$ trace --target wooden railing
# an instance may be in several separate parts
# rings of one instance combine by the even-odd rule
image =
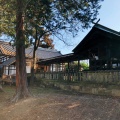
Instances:
[[[63,80],[74,81],[78,81],[80,78],[79,77],[81,73],[79,72],[40,72],[36,74],[37,77],[46,79],[55,80]]]
[[[74,81],[89,81],[104,82],[120,82],[120,71],[118,70],[109,70],[104,71],[88,71],[72,72],[42,72],[36,73],[36,77],[38,78],[42,78],[50,80],[59,80]]]

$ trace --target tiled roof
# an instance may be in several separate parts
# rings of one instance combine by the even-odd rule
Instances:
[[[11,56],[15,56],[15,48],[11,46],[9,46],[11,45],[7,42],[0,41],[0,54],[5,55]]]
[[[77,56],[74,55],[74,53],[70,53],[70,54],[63,55],[50,58],[49,58],[42,60],[41,60],[36,63],[43,64],[49,64],[58,63],[62,63],[63,61],[63,63],[71,61],[75,60],[73,61],[78,60]]]
[[[36,51],[36,57],[39,59],[46,59],[54,57],[59,56],[61,55],[60,51],[58,51],[54,49],[43,48],[39,47]],[[30,55],[31,57],[33,54],[33,46],[30,47],[26,49],[26,54]]]
[[[36,51],[36,57],[39,59],[45,59],[53,57],[59,56],[62,54],[60,52],[54,49],[43,48],[39,47]],[[15,47],[9,46],[11,45],[7,42],[0,41],[0,54],[3,55],[15,56],[15,51],[16,51]],[[25,50],[25,52],[27,57],[32,57],[33,55],[33,46],[30,47]]]
[[[4,66],[8,66],[13,63],[15,62],[15,57],[11,57],[13,58],[10,58],[1,64],[0,63],[0,67]]]

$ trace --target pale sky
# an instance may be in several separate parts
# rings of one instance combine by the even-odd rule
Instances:
[[[101,6],[102,4],[100,11],[99,9],[99,14],[97,18],[99,19],[100,18],[99,24],[103,25],[111,29],[118,31],[120,31],[120,0],[103,0],[105,1],[101,2]],[[78,35],[74,38],[71,37],[66,35],[65,37],[70,40],[68,41],[74,45],[72,46],[67,46],[60,42],[61,41],[55,40],[55,47],[59,52],[60,50],[62,54],[68,54],[72,52],[72,51],[80,42],[90,30],[90,29],[88,30],[84,30],[84,32],[82,32],[80,31]]]
[[[100,11],[99,9],[99,14],[97,18],[99,19],[100,18],[99,24],[100,24],[114,30],[119,31],[120,31],[120,0],[103,0],[105,1],[101,2],[101,6],[102,4]],[[72,51],[80,42],[87,34],[90,30],[89,28],[88,30],[84,30],[84,32],[80,31],[76,37],[74,38],[69,35],[64,34],[63,37],[64,35],[65,40],[68,40],[68,43],[72,45],[73,46],[68,46],[64,44],[64,43],[57,39],[53,37],[52,39],[54,40],[55,48],[56,49],[59,51],[61,51],[62,54],[68,54],[72,52]]]

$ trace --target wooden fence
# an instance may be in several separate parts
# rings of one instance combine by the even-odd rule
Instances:
[[[120,71],[116,70],[107,70],[105,71],[89,71],[73,72],[44,72],[36,73],[36,77],[38,78],[42,78],[50,80],[61,80],[76,81],[89,81],[104,82],[119,82],[120,80]]]
[[[48,79],[53,80],[63,80],[76,81],[80,79],[79,77],[81,73],[77,72],[39,72],[41,73],[37,73],[36,76],[40,78]]]

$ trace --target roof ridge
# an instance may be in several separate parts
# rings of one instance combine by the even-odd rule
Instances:
[[[58,51],[55,49],[46,48],[38,47],[37,51],[38,50],[50,52],[61,52],[59,51]],[[33,46],[31,46],[26,49],[33,49]]]
[[[0,42],[1,46],[3,44],[7,45],[5,44],[9,45],[9,42],[1,41]]]
[[[107,31],[114,34],[119,35],[120,35],[120,32],[117,31],[107,27],[100,24],[96,24],[92,27],[95,27],[101,29],[105,31]]]

